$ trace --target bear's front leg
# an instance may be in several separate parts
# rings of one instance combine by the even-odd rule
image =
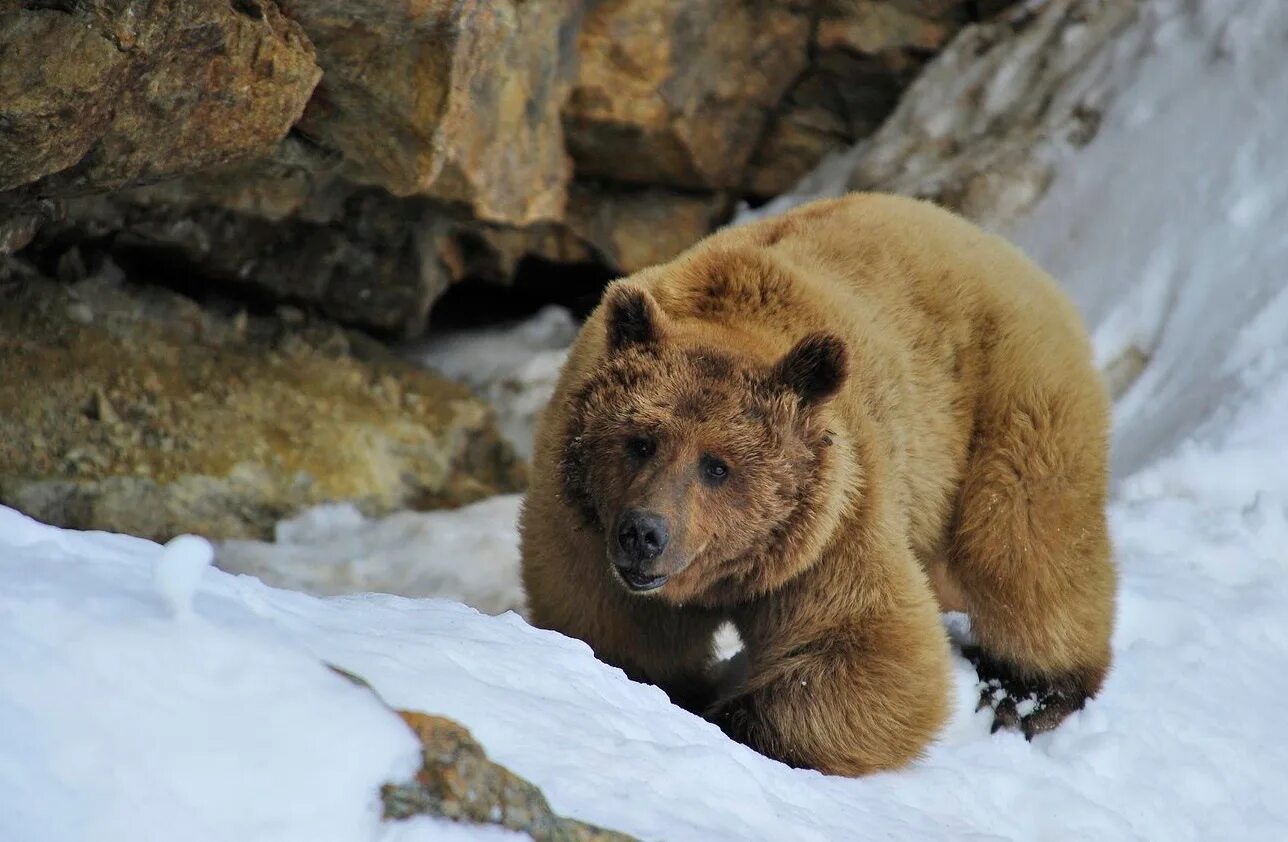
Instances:
[[[947,717],[950,679],[949,646],[926,582],[908,558],[909,568],[883,571],[873,592],[853,594],[849,600],[822,601],[810,588],[791,587],[773,599],[776,604],[754,609],[740,626],[749,649],[750,670],[746,681],[734,694],[713,706],[706,715],[731,737],[788,765],[818,769],[826,773],[854,776],[902,766],[920,755]]]
[[[715,676],[710,672],[714,661],[714,635],[725,614],[696,608],[679,608],[653,598],[642,598],[629,593],[610,571],[601,535],[572,519],[552,487],[538,480],[528,494],[521,520],[524,586],[531,623],[587,642],[600,660],[618,667],[634,680],[659,686],[675,704],[700,716],[716,696]]]

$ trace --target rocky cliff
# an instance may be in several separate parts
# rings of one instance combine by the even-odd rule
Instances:
[[[450,285],[466,279],[506,285],[530,256],[555,264],[592,263],[622,273],[668,258],[725,221],[740,200],[760,201],[783,192],[824,157],[875,131],[924,63],[964,26],[1008,4],[957,0],[456,0],[357,2],[278,0],[12,0],[0,6],[0,249],[52,256],[87,242],[127,263],[164,261],[168,275],[273,301],[288,301],[385,335],[420,335],[434,303]]]

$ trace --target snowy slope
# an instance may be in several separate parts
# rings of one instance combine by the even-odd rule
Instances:
[[[391,704],[448,715],[469,726],[494,758],[541,785],[558,811],[653,839],[1282,840],[1288,838],[1288,443],[1288,26],[1288,7],[1279,0],[1160,1],[1150,7],[1171,22],[1089,145],[1014,236],[1064,282],[1087,316],[1106,367],[1130,352],[1147,362],[1116,405],[1115,490],[1110,516],[1122,577],[1114,670],[1099,698],[1053,733],[1027,743],[1014,734],[988,735],[988,716],[974,712],[974,677],[965,661],[956,661],[958,712],[941,742],[914,768],[861,780],[833,779],[766,761],[594,659],[583,644],[527,627],[515,614],[487,617],[452,602],[367,595],[319,599],[211,569],[202,572],[192,616],[176,615],[162,591],[183,605],[183,582],[154,576],[160,548],[135,538],[58,531],[0,509],[0,840],[281,839],[447,839],[445,826],[428,821],[386,830],[377,825],[376,786],[413,768],[415,743],[386,710],[320,665],[325,660],[365,676]],[[307,572],[309,557],[329,548],[328,565],[368,555],[393,570],[429,555],[428,586],[497,610],[513,592],[512,578],[488,595],[467,574],[515,569],[512,498],[453,515],[368,522],[334,511],[286,525],[283,565]],[[511,356],[473,367],[481,384],[502,383],[523,396],[538,394],[560,352],[551,332],[536,331],[529,380]],[[272,563],[272,547],[242,547],[247,563]],[[522,437],[531,401],[525,396],[513,428]]]
[[[596,662],[583,644],[530,628],[515,616],[486,617],[456,603],[368,595],[321,600],[209,569],[188,620],[174,617],[155,585],[156,545],[115,536],[67,533],[0,511],[0,726],[0,839],[164,839],[176,828],[207,830],[185,838],[376,839],[374,793],[380,781],[408,774],[414,749],[408,736],[380,706],[318,665],[321,659],[365,676],[391,704],[447,714],[469,725],[497,759],[542,785],[556,809],[656,839],[839,839],[855,833],[901,839],[1131,839],[1276,838],[1288,824],[1284,696],[1288,691],[1288,576],[1264,565],[1245,519],[1168,500],[1116,506],[1114,521],[1126,564],[1117,667],[1098,702],[1031,746],[1012,734],[988,735],[988,717],[974,712],[971,670],[958,661],[958,718],[924,763],[912,770],[861,780],[832,779],[769,762],[728,741],[713,727],[670,706],[662,694]]]
[[[417,742],[377,701],[300,652],[300,646],[257,617],[253,604],[226,587],[202,586],[190,616],[175,577],[153,574],[163,568],[160,548],[139,538],[59,531],[0,508],[0,814],[0,840],[173,839],[178,831],[185,839],[373,838],[377,831],[376,790],[383,780],[408,777],[416,768]]]
[[[1115,470],[1123,478],[1185,447],[1223,451],[1223,483],[1240,473],[1255,484],[1273,480],[1277,494],[1288,490],[1288,329],[1288,12],[1283,0],[1209,0],[1183,15],[1175,2],[1153,4],[1173,11],[1155,33],[1156,57],[1145,63],[1117,109],[1108,115],[1095,142],[1064,168],[1049,195],[1013,235],[1035,259],[1062,280],[1093,326],[1098,356],[1107,365],[1133,347],[1151,361],[1116,409]],[[1264,470],[1266,458],[1274,460],[1278,470]]]
[[[389,714],[317,663],[323,659],[365,676],[391,704],[447,714],[469,725],[497,759],[543,785],[556,809],[657,839],[841,839],[856,833],[896,839],[1152,839],[1279,838],[1288,823],[1285,694],[1288,690],[1288,581],[1283,564],[1267,563],[1265,518],[1169,497],[1116,504],[1113,519],[1125,570],[1116,667],[1100,699],[1057,731],[1030,744],[1011,734],[989,736],[987,716],[971,712],[974,690],[969,668],[959,660],[957,720],[926,761],[912,770],[861,780],[834,779],[777,765],[725,740],[717,729],[668,705],[662,694],[594,661],[585,645],[529,628],[513,615],[486,617],[455,603],[368,595],[322,600],[207,570],[190,619],[176,618],[155,585],[158,548],[142,540],[62,532],[0,511],[0,776],[0,839],[160,839],[183,827],[195,839],[376,839],[374,791],[382,780],[408,775],[414,747]]]
[[[518,539],[515,529],[521,495],[501,495],[451,511],[401,512],[382,518],[367,518],[351,504],[321,505],[277,525],[274,543],[235,539],[220,543],[217,563],[222,570],[256,576],[267,584],[325,596],[357,592],[383,592],[415,597],[432,596],[460,601],[488,614],[523,610],[525,601],[519,577]]]

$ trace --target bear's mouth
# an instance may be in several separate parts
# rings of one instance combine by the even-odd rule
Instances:
[[[644,593],[653,591],[662,587],[669,579],[669,575],[649,575],[641,571],[625,569],[616,567],[619,576],[629,589],[636,593]]]

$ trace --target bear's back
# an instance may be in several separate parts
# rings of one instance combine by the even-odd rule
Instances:
[[[647,289],[669,317],[759,363],[773,361],[809,332],[824,331],[842,336],[850,351],[851,375],[834,405],[838,418],[863,441],[878,441],[888,454],[906,509],[915,514],[914,536],[928,547],[937,541],[937,527],[964,465],[979,400],[987,398],[984,379],[1002,367],[1014,381],[1029,378],[1033,369],[1068,371],[1071,380],[1088,379],[1090,347],[1077,312],[1049,276],[1005,240],[927,202],[881,194],[852,194],[806,204],[782,215],[714,233],[672,261],[637,272],[626,280]],[[550,464],[558,464],[557,435],[568,410],[561,403],[606,354],[602,307],[591,314],[566,363],[553,403],[538,432],[538,450]]]
[[[1083,333],[1079,317],[1054,280],[1010,243],[929,202],[885,194],[857,193],[803,205],[782,215],[714,233],[668,264],[645,270],[632,279],[652,287],[671,316],[696,318],[727,317],[793,328],[795,320],[813,321],[805,311],[821,307],[827,323],[852,312],[868,323],[898,321],[921,310],[939,330],[955,319],[1005,320],[1019,318],[1070,334],[1076,346]],[[713,299],[725,298],[722,308]]]
[[[776,359],[807,332],[824,331],[842,336],[850,350],[851,374],[835,404],[838,416],[860,441],[876,441],[887,454],[906,511],[912,513],[914,540],[930,553],[939,540],[939,527],[965,464],[980,400],[987,400],[987,382],[1001,368],[1012,381],[1028,379],[1037,371],[1067,370],[1072,381],[1094,380],[1089,344],[1079,316],[1053,279],[1008,242],[928,202],[881,194],[854,194],[801,206],[785,214],[713,234],[671,262],[636,273],[629,280],[648,289],[669,317],[694,325],[727,345],[731,333],[740,353],[765,361]],[[582,352],[589,367],[602,347],[602,339],[594,339]],[[602,326],[586,331],[602,338]]]

